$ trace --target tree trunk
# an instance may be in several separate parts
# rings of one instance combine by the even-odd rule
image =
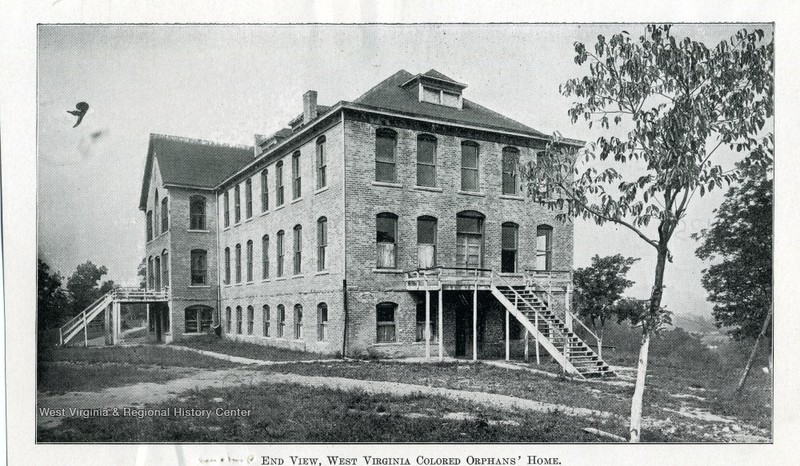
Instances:
[[[770,306],[770,309],[763,325],[761,331],[756,340],[753,348],[750,355],[741,378],[738,384],[736,391],[737,393],[741,392],[751,369],[752,364],[761,340],[769,327],[770,322],[772,314],[772,309]],[[770,372],[772,369],[770,366]]]
[[[657,329],[657,323],[651,325],[651,318],[658,322],[657,316],[660,311],[663,292],[663,281],[667,255],[668,251],[667,246],[668,237],[662,234],[658,250],[654,284],[652,291],[648,315],[643,317],[642,324],[643,334],[637,368],[637,375],[634,394],[631,402],[630,433],[630,442],[639,442],[641,433],[642,408],[651,333]]]
[[[636,443],[640,441],[642,412],[643,398],[649,350],[650,336],[649,332],[644,331],[642,337],[642,341],[640,349],[637,370],[637,375],[634,394],[632,399],[630,425],[630,442]]]

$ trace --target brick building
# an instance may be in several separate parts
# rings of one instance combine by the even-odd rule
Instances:
[[[219,323],[223,337],[326,354],[393,356],[425,354],[482,357],[521,354],[528,331],[538,339],[569,331],[569,315],[563,312],[570,292],[568,282],[556,280],[572,267],[573,226],[555,221],[555,215],[526,196],[518,168],[534,161],[550,137],[464,98],[465,85],[434,70],[416,75],[401,70],[352,101],[318,106],[316,91],[303,95],[303,112],[271,136],[256,135],[254,147],[240,147],[152,134],[139,206],[147,219],[147,287],[169,289],[168,304],[150,307],[149,324],[153,338],[169,341],[206,333]],[[568,321],[560,333],[557,323],[539,322],[549,315]]]

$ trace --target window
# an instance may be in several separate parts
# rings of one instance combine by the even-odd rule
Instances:
[[[155,280],[153,266],[153,258],[152,256],[148,258],[147,272],[148,276],[147,284],[149,289],[153,289],[154,287]]]
[[[253,241],[249,239],[247,243],[246,256],[247,263],[246,274],[246,278],[247,282],[253,282]]]
[[[417,218],[417,233],[418,265],[419,268],[430,268],[436,266],[436,251],[437,219],[429,216],[422,216]]]
[[[231,284],[231,259],[230,248],[226,247],[224,251],[224,263],[225,269],[224,280],[224,284]]]
[[[276,170],[275,174],[276,178],[276,205],[280,206],[284,204],[284,197],[283,174],[283,161],[279,161],[276,165]]]
[[[381,182],[396,182],[396,166],[395,159],[396,133],[392,130],[384,128],[379,128],[376,133],[376,171],[375,180]]]
[[[293,243],[294,247],[293,254],[293,271],[294,275],[299,275],[302,271],[302,228],[300,225],[296,225],[293,230]]]
[[[379,343],[391,343],[396,342],[396,334],[395,313],[397,306],[395,303],[387,302],[376,305],[376,321],[377,327],[376,331],[377,335],[376,341]]]
[[[323,136],[317,139],[316,148],[317,177],[317,189],[321,189],[327,186],[326,170],[327,166],[327,156],[325,146],[326,138]]]
[[[190,230],[206,230],[206,199],[202,196],[191,196],[190,201]]]
[[[541,225],[537,227],[536,258],[536,270],[547,271],[551,270],[552,266],[552,234],[553,230],[551,226],[545,225]]]
[[[248,178],[245,183],[245,214],[248,219],[252,217],[253,213],[252,178]]]
[[[452,93],[444,91],[442,93],[442,104],[446,106],[454,107],[459,108],[461,107],[460,102],[460,98],[459,94]]]
[[[465,211],[457,214],[457,232],[456,267],[477,268],[482,267],[483,263],[483,227],[484,217],[481,213],[473,211]]]
[[[285,324],[285,308],[283,304],[279,304],[277,307],[277,314],[278,322],[277,333],[277,337],[281,338],[284,336]]]
[[[160,290],[161,288],[161,260],[159,256],[156,256],[154,259],[155,284],[155,289]]]
[[[153,216],[154,224],[154,236],[159,236],[159,196],[158,191],[156,188],[154,198],[154,212]]]
[[[501,272],[508,273],[513,273],[517,272],[518,252],[518,225],[510,222],[502,223],[501,244],[502,242],[501,263]]]
[[[326,328],[328,323],[328,308],[327,304],[323,302],[318,304],[317,309],[317,337],[318,341],[325,341],[327,338]]]
[[[394,269],[397,265],[396,261],[397,253],[396,248],[397,226],[397,216],[391,213],[382,213],[377,215],[376,219],[377,245],[377,259],[376,264],[377,268],[385,268]]]
[[[207,260],[206,262],[207,252],[204,250],[195,249],[191,251],[191,285],[206,285],[207,281]]]
[[[262,279],[269,279],[269,236],[265,234],[262,238]]]
[[[227,190],[224,194],[224,226],[229,228],[230,224],[230,210],[229,201],[230,201],[229,197],[229,193]]]
[[[303,310],[302,305],[296,304],[294,307],[294,321],[295,325],[294,332],[294,339],[302,339],[302,328]]]
[[[231,333],[232,325],[232,312],[231,307],[226,307],[226,333]]]
[[[268,211],[269,200],[268,181],[268,172],[266,169],[261,172],[261,208],[262,212]]]
[[[235,249],[235,279],[236,283],[241,283],[242,279],[242,268],[241,263],[242,257],[241,248],[241,244],[236,244]]]
[[[162,253],[162,261],[161,259],[162,267],[162,278],[163,284],[166,288],[170,286],[169,273],[169,254],[165,249]]]
[[[326,270],[326,260],[327,238],[328,234],[327,225],[327,217],[320,217],[317,222],[317,243],[318,247],[317,262],[317,270],[320,271]]]
[[[243,325],[242,314],[242,307],[240,306],[236,306],[236,333],[238,334],[242,334]]]
[[[417,186],[436,187],[436,161],[437,141],[435,137],[428,135],[420,135],[417,139]]]
[[[518,195],[517,166],[519,162],[519,152],[516,148],[508,147],[503,149],[502,154],[502,194],[511,195]]]
[[[265,337],[270,337],[270,308],[268,305],[264,305],[262,309],[263,335]]]
[[[153,212],[149,210],[146,214],[146,224],[147,241],[151,241],[153,238]]]
[[[424,300],[416,305],[416,342],[425,342],[425,329],[426,313],[425,309],[426,307]],[[437,300],[431,299],[429,320],[430,328],[431,342],[435,342],[437,337],[436,330],[437,329],[436,320],[438,313],[438,305]]]
[[[300,155],[300,151],[293,153],[292,160],[292,177],[293,199],[297,199],[301,197],[301,178]]]
[[[241,220],[241,201],[240,188],[239,184],[234,186],[234,219],[235,223],[239,223]]]
[[[165,196],[161,201],[161,232],[167,232],[169,228],[169,223],[168,219],[169,217],[168,212],[169,214],[168,207],[168,198]]]
[[[472,142],[463,142],[461,146],[461,190],[466,191],[475,192],[479,191],[479,172],[478,168],[479,152],[479,146]]]
[[[441,90],[423,86],[423,101],[437,104],[441,104]]]
[[[212,312],[212,308],[205,306],[192,306],[185,309],[184,330],[185,333],[201,333],[208,332],[211,328],[213,317]],[[228,312],[231,310],[228,307]]]
[[[276,249],[277,263],[277,268],[276,275],[281,278],[284,274],[284,231],[282,230],[277,233]]]
[[[247,334],[249,335],[253,335],[254,327],[254,308],[251,304],[247,308]]]

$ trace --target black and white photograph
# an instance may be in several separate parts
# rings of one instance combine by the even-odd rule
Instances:
[[[118,464],[251,464],[324,466],[577,464],[551,447],[650,444],[650,448],[705,445],[769,448],[776,440],[776,379],[787,366],[776,364],[775,262],[776,24],[770,21],[550,22],[191,22],[39,21],[35,26],[35,96],[27,193],[34,229],[24,233],[35,246],[36,273],[25,327],[12,324],[14,309],[6,303],[6,335],[25,333],[31,405],[25,411],[35,449],[128,445]],[[234,449],[204,455],[191,449],[225,445]]]

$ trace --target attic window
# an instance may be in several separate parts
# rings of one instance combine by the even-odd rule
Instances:
[[[461,108],[461,94],[450,92],[435,88],[426,86],[422,86],[421,101],[456,108]]]

